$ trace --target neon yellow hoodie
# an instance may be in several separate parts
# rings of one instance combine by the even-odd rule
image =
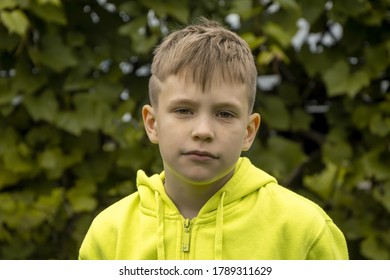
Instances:
[[[277,184],[274,178],[252,165],[248,158],[240,158],[233,176],[226,185],[213,195],[200,211],[197,216],[191,220],[185,220],[165,192],[163,184],[164,173],[148,177],[140,170],[137,175],[137,183],[138,191],[112,205],[98,215],[93,222],[80,249],[79,259],[237,259],[349,259],[344,236],[324,211],[311,201]]]

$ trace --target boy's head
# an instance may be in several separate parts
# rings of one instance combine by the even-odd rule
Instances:
[[[169,76],[173,75],[177,76],[185,81],[193,83],[202,89],[203,93],[214,85],[223,83],[232,84],[243,84],[247,89],[249,108],[252,112],[256,91],[256,81],[257,73],[256,68],[252,54],[246,42],[235,33],[223,27],[218,22],[202,19],[201,23],[189,26],[181,30],[176,31],[167,36],[163,42],[156,48],[152,65],[151,70],[152,75],[149,82],[149,96],[152,107],[158,105],[158,96],[161,89],[161,85]]]
[[[252,144],[260,124],[260,115],[252,112],[256,89],[256,70],[253,57],[248,46],[239,36],[212,21],[204,21],[200,24],[189,26],[168,36],[156,50],[151,70],[150,91],[151,106],[147,104],[141,109],[147,135],[152,143],[158,144],[163,161],[165,174],[165,181],[169,188],[179,184],[208,187],[215,190],[224,185],[234,172],[234,168],[242,151],[248,150]]]

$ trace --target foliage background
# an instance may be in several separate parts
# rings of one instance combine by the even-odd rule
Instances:
[[[151,145],[145,136],[140,116],[140,107],[147,102],[147,84],[153,47],[170,31],[201,16],[219,19],[236,31],[250,44],[259,68],[259,89],[256,107],[263,119],[259,135],[251,151],[246,154],[257,164],[278,178],[282,184],[316,201],[327,211],[346,235],[351,259],[390,259],[390,95],[390,0],[384,0],[257,0],[180,0],[111,1],[99,0],[1,0],[0,5],[0,259],[75,259],[82,239],[94,216],[104,208],[135,190],[135,172],[142,167],[148,174],[162,170],[157,147]]]

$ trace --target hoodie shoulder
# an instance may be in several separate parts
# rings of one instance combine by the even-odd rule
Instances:
[[[118,232],[124,225],[124,221],[129,220],[127,217],[132,215],[138,204],[139,196],[137,192],[135,192],[120,200],[100,212],[94,219],[84,239],[79,252],[79,259],[95,260],[102,259],[115,259],[115,248],[118,241]]]
[[[305,251],[306,259],[348,259],[348,251],[345,238],[343,234],[330,217],[319,205],[305,197],[286,188],[275,183],[270,183],[261,190],[262,194],[259,194],[267,198],[262,200],[268,209],[272,209],[270,214],[275,220],[284,221],[279,225],[284,231],[287,235],[296,238],[300,235],[302,239],[296,244],[300,244]]]

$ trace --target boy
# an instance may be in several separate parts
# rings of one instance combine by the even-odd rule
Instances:
[[[156,50],[151,70],[149,92],[151,105],[144,105],[142,112],[146,132],[151,142],[159,145],[164,171],[149,178],[142,170],[137,173],[137,185],[138,191],[109,207],[96,217],[87,234],[80,250],[79,259],[332,259],[347,259],[348,255],[344,236],[324,211],[312,202],[278,185],[274,178],[252,165],[247,158],[240,157],[241,152],[249,149],[255,137],[260,124],[260,115],[252,112],[256,91],[256,69],[250,49],[240,37],[212,21],[205,20],[199,24],[191,25],[168,36]]]

